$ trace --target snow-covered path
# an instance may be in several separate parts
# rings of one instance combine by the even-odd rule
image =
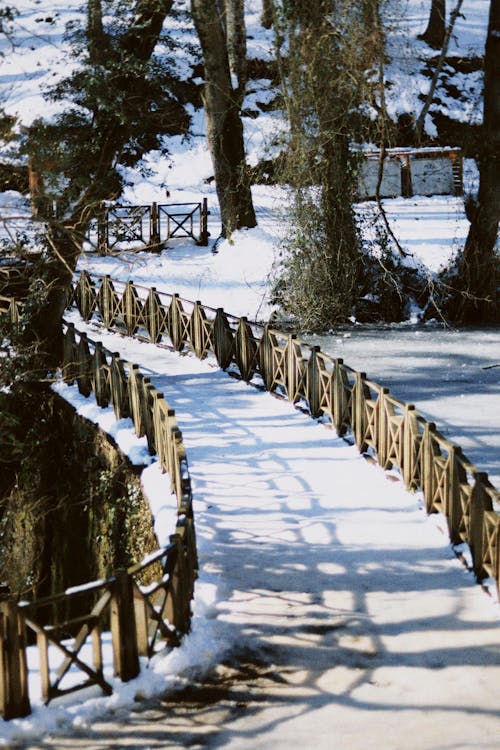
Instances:
[[[198,591],[203,599],[211,590],[212,604],[198,609],[192,634],[213,651],[214,665],[223,658],[235,669],[235,684],[222,700],[218,721],[206,702],[193,716],[185,706],[181,727],[172,721],[180,705],[153,701],[130,715],[126,708],[81,732],[87,747],[167,747],[198,746],[241,748],[401,748],[417,750],[444,748],[497,748],[500,735],[497,688],[500,677],[500,639],[498,607],[474,582],[449,547],[438,518],[427,519],[415,496],[405,492],[402,483],[360,457],[355,449],[287,403],[233,379],[205,362],[103,333],[104,345],[141,364],[175,409],[188,455],[193,486],[201,569]],[[239,665],[251,663],[267,676],[259,681],[238,673]],[[56,737],[52,746],[65,747]],[[152,709],[154,725],[146,718]]]

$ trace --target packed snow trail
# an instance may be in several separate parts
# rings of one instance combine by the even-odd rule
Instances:
[[[106,347],[139,364],[175,409],[190,463],[201,571],[195,598],[193,637],[207,636],[203,647],[228,666],[218,669],[219,681],[185,694],[185,701],[168,698],[117,710],[115,718],[84,726],[79,734],[86,747],[173,747],[192,746],[240,748],[403,748],[413,750],[445,748],[497,748],[500,735],[498,696],[500,665],[498,608],[454,556],[437,516],[427,518],[417,501],[395,477],[360,457],[355,448],[283,401],[232,378],[205,362],[86,327],[93,339],[101,338]],[[213,591],[212,607],[197,607],[196,598]],[[66,747],[60,736],[52,746]]]

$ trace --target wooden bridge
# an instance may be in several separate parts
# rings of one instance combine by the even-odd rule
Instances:
[[[500,516],[499,509],[500,493],[466,457],[458,446],[450,442],[411,405],[394,398],[389,390],[349,367],[340,359],[327,356],[317,348],[269,326],[260,326],[203,305],[132,284],[115,282],[108,277],[94,279],[84,272],[74,286],[73,297],[83,319],[100,319],[106,328],[157,343],[162,341],[177,351],[192,350],[200,359],[213,355],[221,368],[308,410],[311,416],[329,421],[340,435],[351,436],[360,451],[372,455],[383,468],[396,467],[408,489],[422,489],[427,513],[441,512],[447,520],[450,539],[455,545],[465,541],[471,549],[474,572],[479,582],[489,576],[500,582]],[[82,393],[94,392],[99,404],[113,403],[117,416],[131,415],[138,430],[148,435],[150,450],[156,450],[161,461],[166,461],[176,442],[162,437],[169,410],[155,390],[134,366],[124,362],[69,326],[65,338],[64,377],[69,382],[76,381]],[[195,554],[192,533],[183,558],[190,571],[186,581],[192,582],[196,565],[187,562],[187,554]],[[182,473],[174,461],[174,468],[167,468],[172,480],[182,493]],[[23,662],[4,646],[2,663]],[[21,607],[17,607],[18,622],[28,625]],[[11,632],[18,632],[17,649],[23,627],[11,625]],[[140,616],[135,613],[136,632],[142,632]],[[165,636],[172,632],[171,620],[167,617]],[[9,603],[11,615],[3,622],[12,622],[13,604]],[[77,666],[79,641],[73,649]],[[185,589],[191,595],[193,587],[190,583]],[[91,624],[100,613],[92,612]],[[93,673],[99,674],[99,659]],[[114,580],[105,584],[115,586]]]
[[[349,367],[339,358],[333,358],[289,334],[227,315],[221,308],[216,310],[172,295],[161,295],[154,289],[146,289],[129,283],[113,283],[108,276],[94,280],[85,272],[75,285],[74,298],[82,316],[86,321],[95,316],[101,319],[105,327],[145,338],[155,343],[163,339],[177,351],[190,349],[201,359],[212,353],[222,369],[234,371],[247,382],[254,381],[294,403],[304,403],[313,418],[326,417],[341,435],[351,433],[360,452],[371,451],[381,466],[398,468],[407,487],[423,491],[427,512],[442,512],[448,520],[450,538],[453,543],[467,542],[470,547],[478,580],[490,575],[500,582],[499,530],[500,515],[497,511],[500,493],[490,482],[487,476],[470,462],[459,447],[444,437],[432,422],[428,422],[412,404],[405,403],[393,396],[389,390]]]

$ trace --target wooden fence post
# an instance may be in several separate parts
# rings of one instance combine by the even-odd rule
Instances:
[[[77,347],[75,347],[77,359],[76,377],[79,392],[86,397],[92,393],[92,381],[93,359],[90,353],[87,334],[83,333],[83,331],[80,335],[80,340]]]
[[[151,287],[149,291],[145,306],[144,305],[145,310],[146,326],[152,343],[158,343],[161,339],[162,333],[165,329],[165,325],[166,315],[155,286]]]
[[[189,600],[193,599],[194,591],[194,586],[198,571],[198,561],[195,528],[191,501],[191,497],[189,500],[189,509],[186,513],[184,520],[184,533],[185,537],[184,541],[186,552],[186,559],[189,589],[188,594]]]
[[[298,378],[297,377],[297,366],[294,343],[296,336],[295,334],[289,334],[286,348],[287,352],[286,362],[287,360],[287,371],[286,388],[288,400],[292,403],[296,403],[297,399],[297,394],[296,394]]]
[[[64,382],[70,385],[74,382],[76,376],[75,337],[75,327],[73,323],[69,323],[63,339],[63,352],[62,375]]]
[[[183,350],[185,342],[184,334],[183,317],[184,310],[178,294],[176,293],[172,295],[171,302],[167,314],[167,324],[169,337],[175,350],[179,352]]]
[[[357,447],[361,453],[367,448],[364,440],[365,432],[365,404],[364,381],[366,378],[366,374],[362,372],[355,372],[355,384],[352,404],[353,408],[352,427],[354,434]]]
[[[109,402],[107,395],[106,380],[104,369],[106,362],[103,345],[102,342],[95,342],[94,363],[94,393],[97,404],[101,407],[107,407]]]
[[[415,444],[416,440],[416,430],[412,429],[416,426],[415,406],[412,404],[405,404],[403,432],[403,463],[402,472],[404,481],[407,489],[416,489],[416,484],[414,474],[414,469],[415,457],[417,453]]]
[[[175,562],[171,570],[170,577],[171,577],[170,588],[174,604],[173,615],[173,624],[177,633],[182,633],[186,631],[189,621],[189,602],[186,601],[187,597],[187,589],[185,555],[181,534],[177,533],[170,536],[170,542],[175,544],[177,552],[175,558]]]
[[[233,335],[230,326],[223,308],[218,308],[216,312],[216,316],[214,324],[214,352],[219,366],[223,371],[229,366],[233,358]]]
[[[130,680],[137,676],[140,670],[138,654],[137,639],[134,610],[133,582],[126,570],[121,569],[116,572],[112,592],[110,626],[112,640],[114,667],[114,674],[125,682]]]
[[[44,703],[48,704],[51,698],[50,668],[49,661],[49,655],[48,651],[49,645],[47,636],[44,630],[42,628],[37,634],[37,647],[39,656],[41,692]]]
[[[492,510],[492,504],[490,499],[484,489],[484,485],[488,480],[486,472],[474,472],[474,478],[475,482],[472,490],[470,506],[470,523],[469,544],[472,556],[474,573],[478,581],[481,581],[485,573],[483,566],[483,533],[484,515],[485,511]]]
[[[209,233],[208,230],[208,203],[207,198],[203,198],[201,207],[200,222],[200,237],[199,244],[203,246],[207,246],[208,244]]]
[[[196,300],[189,321],[189,334],[192,348],[198,358],[202,359],[206,357],[207,349],[207,343],[205,339],[205,329],[204,325],[206,321],[206,315],[201,302]]]
[[[126,282],[121,301],[121,308],[122,316],[127,332],[128,336],[134,336],[139,328],[138,320],[138,310],[140,303],[138,299],[138,295],[132,280]]]
[[[157,455],[158,461],[163,472],[168,472],[172,483],[173,480],[171,449],[169,443],[170,435],[169,437],[167,426],[162,418],[162,407],[167,405],[164,399],[163,393],[156,390],[153,385],[148,388],[149,396],[151,420],[150,427],[152,433],[151,442],[148,437],[148,447]],[[173,409],[166,408],[166,417],[173,415]]]
[[[0,712],[5,720],[26,716],[31,712],[29,697],[25,644],[24,623],[19,613],[17,605],[12,599],[0,602]]]
[[[149,378],[143,378],[138,382],[142,382],[142,388],[139,395],[144,433],[146,437],[150,455],[154,455],[156,451],[154,419],[154,399],[157,392],[155,388],[150,382]]]
[[[258,354],[259,366],[259,370],[265,386],[269,392],[272,388],[274,380],[273,365],[273,339],[270,332],[268,323],[264,328],[263,334],[259,342]]]
[[[110,390],[111,400],[116,418],[117,420],[130,416],[130,410],[128,398],[127,377],[124,370],[123,363],[118,352],[113,352],[110,367]]]
[[[451,544],[460,544],[462,540],[460,533],[462,518],[462,512],[460,496],[460,485],[462,481],[465,482],[465,472],[458,462],[463,450],[458,446],[453,446],[450,448],[449,461],[447,511],[448,526]]]
[[[87,321],[91,318],[96,302],[96,295],[95,286],[88,272],[83,270],[77,282],[74,294],[77,306],[77,307],[83,319]]]
[[[146,603],[144,597],[138,588],[134,585],[133,595],[134,609],[134,613],[136,628],[137,645],[138,655],[140,656],[149,657],[148,619]]]
[[[249,383],[255,372],[255,357],[257,348],[253,339],[253,333],[246,317],[241,317],[239,324],[234,337],[235,353],[235,357],[242,379]]]
[[[386,398],[390,391],[388,387],[382,387],[379,392],[376,407],[376,414],[375,418],[378,423],[375,431],[377,441],[376,450],[378,462],[382,468],[390,468],[390,462],[388,462],[389,442],[388,409]]]
[[[117,306],[117,297],[113,283],[110,276],[108,275],[102,278],[100,287],[97,296],[97,300],[102,320],[105,328],[112,329],[116,321]]]
[[[421,458],[421,484],[424,496],[427,514],[433,512],[433,497],[434,461],[433,463],[434,456],[433,437],[436,427],[434,423],[425,422]]]
[[[320,405],[321,401],[320,388],[320,375],[317,355],[320,350],[320,346],[316,345],[311,347],[311,353],[308,364],[307,381],[307,397],[312,418],[319,418],[323,412]]]
[[[153,202],[151,207],[150,220],[150,236],[149,240],[151,245],[156,246],[160,244],[160,233],[159,214],[157,202]]]

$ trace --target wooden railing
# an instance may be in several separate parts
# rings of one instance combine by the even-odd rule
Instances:
[[[6,315],[12,324],[17,325],[19,322],[22,307],[22,303],[11,297],[0,295],[0,315]]]
[[[333,358],[289,334],[228,315],[224,311],[132,284],[113,282],[107,277],[94,280],[84,272],[75,284],[73,298],[84,320],[99,316],[106,327],[158,343],[164,338],[175,350],[191,349],[200,359],[213,353],[219,366],[307,408],[312,417],[330,421],[340,435],[352,434],[359,451],[369,451],[384,468],[397,467],[408,489],[422,489],[428,513],[441,512],[446,517],[452,544],[466,542],[470,548],[475,575],[479,581],[491,577],[500,582],[500,493],[479,470],[412,405],[395,398],[391,392],[345,364],[341,358]],[[98,596],[87,616],[73,621],[43,626],[36,612],[54,603],[53,599],[18,605],[11,601],[0,603],[0,709],[6,719],[29,713],[25,647],[27,627],[36,633],[40,656],[44,700],[94,683],[107,693],[111,688],[102,674],[102,629],[108,621],[112,634],[115,673],[125,681],[136,674],[138,655],[152,655],[161,636],[167,645],[175,643],[189,623],[189,606],[197,565],[190,483],[182,440],[173,411],[137,366],[122,360],[68,325],[65,337],[64,379],[77,382],[82,394],[93,392],[99,405],[112,404],[117,417],[131,416],[138,435],[146,435],[150,451],[157,452],[162,468],[168,471],[178,505],[179,521],[170,545],[142,564],[102,581],[63,593],[62,597],[82,595],[90,590]],[[163,561],[160,582],[146,590],[135,579],[143,567]],[[55,673],[50,667],[48,644],[52,643],[65,657]],[[84,674],[83,682],[64,687],[62,683],[72,665]],[[79,652],[88,638],[92,641],[93,664],[85,663]],[[64,639],[72,633],[72,646]],[[160,595],[161,604],[152,598]]]
[[[6,719],[27,715],[30,711],[26,649],[27,638],[30,633],[36,637],[39,656],[42,697],[46,703],[60,696],[95,684],[107,695],[113,690],[103,673],[103,630],[111,630],[114,675],[127,682],[139,673],[139,656],[150,657],[163,647],[177,645],[190,626],[190,606],[198,567],[190,480],[185,450],[174,412],[163,397],[134,364],[128,363],[68,325],[64,340],[63,378],[69,383],[77,382],[80,392],[85,395],[93,393],[99,406],[112,405],[117,418],[131,417],[137,436],[146,436],[150,454],[156,453],[162,470],[168,472],[172,491],[177,498],[177,524],[169,544],[127,570],[120,570],[107,580],[89,583],[37,601],[20,603],[10,600],[0,602],[0,714]],[[60,622],[54,614],[57,604],[83,600],[90,603],[88,613]],[[146,573],[149,580],[156,574],[158,581],[145,587],[139,583]],[[82,657],[82,649],[90,643],[90,657]],[[58,666],[51,663],[62,656]]]
[[[200,359],[212,353],[222,369],[235,371],[246,381],[259,381],[270,391],[281,394],[293,403],[301,403],[316,418],[328,419],[340,435],[351,433],[360,452],[370,451],[384,468],[394,467],[399,470],[407,488],[422,490],[427,512],[442,512],[447,519],[451,543],[466,542],[470,547],[474,572],[479,581],[491,576],[500,585],[500,492],[491,484],[486,473],[481,472],[466,458],[460,447],[447,440],[432,423],[425,420],[412,405],[397,399],[388,390],[348,366],[339,358],[333,358],[289,334],[228,315],[221,308],[215,309],[171,295],[127,283],[112,282],[109,276],[94,280],[84,272],[75,284],[74,299],[83,318],[100,317],[106,328],[124,331],[129,335],[140,336],[156,343],[164,339],[176,350],[191,349]]]
[[[103,204],[92,224],[90,235],[95,234],[97,238],[97,250],[104,255],[124,243],[159,250],[171,238],[187,237],[192,239],[199,245],[207,246],[209,235],[207,222],[209,214],[206,197],[199,202],[168,204],[129,205]]]
[[[360,198],[374,198],[378,189],[380,197],[391,197],[401,195],[408,198],[416,194],[428,195],[443,194],[463,195],[463,156],[461,148],[451,148],[425,147],[423,148],[390,148],[385,150],[383,178],[381,183],[377,188],[380,154],[378,150],[363,152],[364,162],[362,163],[359,184]]]

